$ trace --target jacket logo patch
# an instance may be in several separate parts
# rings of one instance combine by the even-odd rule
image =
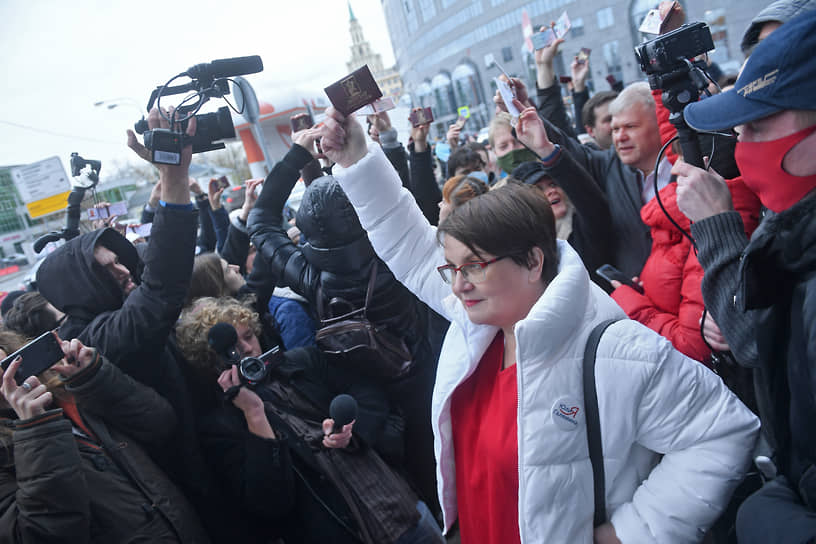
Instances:
[[[553,405],[552,412],[553,421],[561,430],[570,431],[577,429],[580,423],[583,422],[583,410],[581,404],[575,398],[564,397],[557,400]]]

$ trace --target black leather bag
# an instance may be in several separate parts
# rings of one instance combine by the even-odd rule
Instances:
[[[320,326],[315,335],[317,346],[323,352],[337,357],[357,370],[370,376],[381,379],[394,379],[405,375],[411,370],[413,362],[411,354],[402,338],[392,333],[385,328],[370,322],[366,316],[366,311],[371,299],[377,272],[377,262],[372,267],[367,289],[364,307],[336,316],[326,318],[322,290],[318,289],[317,307]],[[330,308],[351,307],[347,302],[339,298],[333,298],[329,304]]]

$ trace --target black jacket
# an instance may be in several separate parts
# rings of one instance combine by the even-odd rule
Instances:
[[[48,256],[38,270],[37,279],[42,295],[68,316],[58,332],[63,339],[79,338],[85,345],[94,346],[113,364],[135,379],[154,389],[172,405],[180,424],[168,442],[149,448],[150,454],[179,485],[202,514],[205,523],[213,519],[203,513],[213,505],[212,490],[196,437],[191,393],[185,378],[185,361],[173,343],[171,332],[180,313],[189,287],[195,250],[197,212],[160,208],[155,215],[150,239],[142,262],[131,244],[113,229],[101,229],[72,239]],[[93,253],[96,243],[101,243],[116,253],[131,272],[138,286],[125,298],[121,288],[109,273],[95,261]]]
[[[754,233],[745,249],[740,270],[740,282],[736,294],[736,303],[739,309],[753,311],[759,367],[757,397],[764,428],[769,432],[778,452],[782,471],[795,486],[808,467],[816,467],[816,436],[813,432],[813,423],[816,419],[816,314],[816,196],[811,196],[783,212],[766,219]]]
[[[568,242],[579,254],[593,281],[610,292],[612,286],[594,272],[602,265],[612,263],[614,256],[612,250],[614,235],[612,231],[612,223],[609,204],[607,198],[583,167],[579,165],[569,153],[563,151],[549,168],[549,173],[556,181],[568,178],[572,181],[563,187],[575,209],[573,217],[572,231],[568,238]]]
[[[424,152],[415,152],[414,141],[408,144],[410,168],[410,184],[409,188],[421,210],[431,225],[438,225],[439,219],[439,204],[443,198],[433,170],[433,155],[429,144]]]
[[[113,543],[137,541],[190,543],[209,542],[190,504],[143,450],[140,444],[161,444],[176,431],[176,419],[170,404],[152,390],[138,383],[101,360],[67,382],[66,390],[73,396],[83,422],[96,438],[82,437],[72,433],[72,423],[59,408],[32,419],[12,421],[12,440],[4,444],[0,454],[3,458],[0,470],[0,542],[64,542],[73,544],[86,542]]]
[[[614,148],[606,150],[597,150],[583,145],[567,135],[545,119],[544,121],[548,137],[553,142],[562,146],[563,150],[569,152],[579,165],[584,167],[594,181],[601,189],[607,198],[612,224],[612,244],[613,264],[629,277],[639,275],[651,251],[651,240],[649,228],[643,222],[640,215],[642,205],[641,196],[641,172],[621,162]],[[585,177],[558,174],[553,172],[553,179],[570,194],[592,190],[585,183]]]
[[[308,300],[315,315],[318,289],[322,290],[325,303],[336,297],[343,298],[355,308],[363,307],[371,266],[378,262],[374,293],[366,315],[374,323],[388,327],[393,333],[404,338],[414,358],[415,368],[409,376],[388,386],[396,402],[402,409],[406,419],[406,440],[414,445],[414,454],[406,459],[406,468],[426,501],[434,510],[436,501],[435,467],[430,416],[431,398],[437,361],[428,338],[428,310],[409,290],[396,280],[388,268],[375,254],[352,206],[337,183],[330,177],[316,178],[306,190],[297,215],[297,224],[307,241],[303,246],[293,245],[282,226],[282,208],[299,175],[299,170],[312,158],[310,152],[294,144],[283,160],[276,164],[265,181],[262,192],[249,216],[248,227],[252,241],[258,249],[258,257],[264,260],[281,285],[288,286]]]
[[[360,542],[337,521],[333,514],[356,533],[357,526],[341,495],[315,462],[314,455],[304,440],[293,437],[287,425],[267,408],[267,415],[277,439],[265,439],[249,432],[243,413],[231,403],[223,403],[200,419],[199,428],[207,457],[213,471],[218,474],[228,499],[247,513],[253,535],[257,541],[265,541],[274,536],[282,536],[287,543]],[[321,418],[329,417],[329,406],[333,397],[343,392],[352,396],[359,402],[353,434],[361,443],[356,446],[366,448],[379,444],[386,452],[402,448],[402,436],[397,425],[390,425],[390,403],[384,391],[366,378],[344,371],[331,363],[314,347],[287,351],[275,367],[271,379],[309,399]],[[291,411],[291,407],[263,383],[255,390],[264,402]]]

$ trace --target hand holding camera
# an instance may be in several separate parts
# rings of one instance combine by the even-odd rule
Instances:
[[[311,153],[314,158],[321,158],[322,154],[318,153],[315,148],[315,143],[320,137],[320,131],[318,127],[312,127],[292,133],[292,142],[302,147]]]

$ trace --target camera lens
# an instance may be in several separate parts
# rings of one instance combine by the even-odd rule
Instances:
[[[242,377],[247,381],[251,383],[256,383],[263,380],[266,375],[266,365],[259,359],[255,357],[245,357],[240,363],[240,372]]]

